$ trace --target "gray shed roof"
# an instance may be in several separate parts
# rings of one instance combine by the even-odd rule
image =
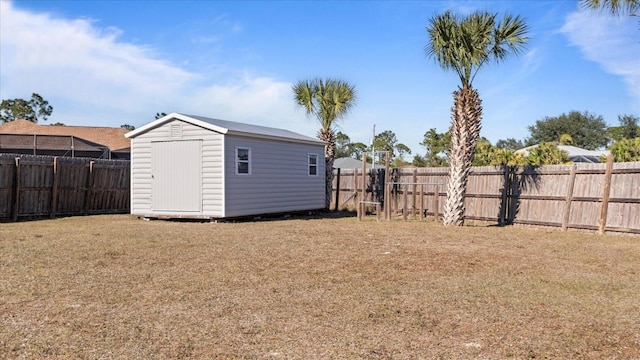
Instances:
[[[317,139],[287,130],[263,126],[248,124],[217,119],[194,115],[189,115],[177,113],[172,113],[125,134],[126,138],[133,138],[152,129],[160,126],[175,119],[179,120],[224,134],[228,134],[262,138],[324,145],[325,143]]]

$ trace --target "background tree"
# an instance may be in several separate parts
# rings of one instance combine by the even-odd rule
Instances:
[[[136,130],[135,129],[135,127],[131,125],[127,124],[124,124],[120,126],[120,128],[130,131]]]
[[[304,109],[307,115],[315,117],[322,126],[318,132],[318,138],[328,144],[325,147],[325,166],[326,194],[325,207],[329,209],[331,198],[333,172],[332,170],[335,157],[335,132],[334,128],[335,122],[344,117],[354,105],[356,100],[356,96],[355,87],[344,80],[330,79],[317,79],[301,81],[293,86],[294,99],[296,104]]]
[[[382,152],[386,151],[389,152],[392,159],[395,157],[395,147],[398,142],[396,135],[393,131],[387,130],[375,135],[373,142],[373,147],[376,152]]]
[[[447,70],[454,70],[460,78],[461,85],[454,93],[454,104],[452,109],[451,148],[449,155],[449,180],[443,220],[446,225],[463,225],[464,220],[466,187],[476,145],[479,137],[482,114],[481,100],[477,91],[471,85],[479,69],[491,61],[501,62],[511,53],[519,54],[528,40],[526,36],[528,28],[523,19],[517,16],[504,15],[501,21],[496,21],[497,15],[486,12],[477,12],[461,19],[449,11],[431,18],[427,29],[429,36],[426,52],[428,56],[434,58],[441,67]]]
[[[516,154],[514,150],[498,148],[497,146],[493,146],[490,141],[483,137],[479,140],[475,150],[473,161],[473,166],[499,166],[504,165],[513,166],[522,164],[522,154]]]
[[[621,162],[640,161],[640,137],[637,137],[633,139],[623,139],[613,144],[609,149],[612,155],[615,162]]]
[[[558,143],[560,145],[573,145],[573,138],[568,134],[563,134],[561,135],[560,135]]]
[[[435,128],[431,128],[424,134],[423,141],[419,144],[425,147],[426,151],[424,158],[414,158],[414,162],[416,161],[428,167],[438,167],[447,165],[447,152],[450,147],[451,141],[450,132],[438,133]],[[415,163],[414,166],[418,166]]]
[[[524,155],[520,153],[515,153],[515,151],[511,149],[500,149],[502,148],[494,148],[492,161],[490,165],[499,166],[501,165],[514,166],[523,165],[523,159]]]
[[[0,104],[0,120],[4,123],[21,119],[24,119],[36,123],[40,120],[46,121],[48,117],[52,114],[53,109],[43,97],[36,93],[33,93],[30,100],[18,99],[4,99]]]
[[[570,162],[568,152],[559,149],[555,143],[551,142],[544,142],[529,150],[528,156],[524,157],[523,162],[528,165],[537,166],[548,165],[565,164]]]
[[[167,115],[166,113],[162,112],[158,113],[156,113],[155,116],[155,120],[157,120]]]
[[[416,154],[413,158],[411,164],[412,166],[417,167],[430,167],[430,166],[427,162],[426,157]]]
[[[580,0],[580,6],[586,8],[597,10],[603,10],[608,11],[612,14],[616,16],[622,14],[633,14],[637,12],[640,8],[640,0]]]
[[[638,117],[631,115],[619,115],[618,118],[620,125],[618,126],[609,127],[607,130],[607,134],[609,139],[612,143],[617,142],[624,139],[632,139],[640,136],[640,126],[638,125],[639,119]]]
[[[537,120],[535,124],[528,126],[530,137],[526,140],[527,145],[533,145],[544,142],[555,142],[559,141],[561,135],[568,134],[572,138],[574,146],[590,150],[594,150],[605,147],[608,142],[608,137],[606,124],[601,116],[598,116],[585,112],[572,111],[567,114],[562,114],[556,117],[546,117],[541,120]]]
[[[524,142],[521,140],[517,140],[514,138],[508,138],[505,140],[500,139],[496,142],[495,146],[500,149],[513,150],[517,150],[521,149],[525,147]]]
[[[409,147],[402,143],[398,143],[397,145],[396,143],[395,149],[398,155],[397,158],[402,159],[404,159],[404,156],[407,155],[411,155],[412,153],[411,149]]]
[[[380,133],[376,134],[373,143],[374,149],[377,153],[387,151],[390,155],[390,161],[393,162],[398,159],[402,160],[403,156],[406,154],[411,154],[411,149],[404,144],[398,142],[396,135],[393,131],[387,130]],[[382,164],[385,160],[384,156],[377,156],[378,161],[376,162]]]
[[[639,119],[637,116],[627,115],[619,115],[618,118],[620,125],[622,129],[622,138],[627,139],[633,139],[640,136],[640,126],[638,125]]]
[[[472,165],[475,166],[485,166],[492,165],[492,160],[494,152],[494,148],[489,140],[483,137],[481,137],[478,142],[474,153]]]
[[[352,157],[356,159],[360,159],[362,158],[362,154],[368,151],[368,146],[365,144],[361,142],[360,142],[351,143],[350,149],[351,151],[351,157]]]
[[[351,148],[351,140],[349,136],[339,131],[335,135],[335,157],[338,158],[347,157],[351,157],[352,153]]]

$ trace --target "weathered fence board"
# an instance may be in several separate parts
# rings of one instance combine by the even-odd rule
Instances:
[[[130,197],[130,163],[125,160],[105,160],[82,158],[72,158],[26,155],[0,154],[0,219],[17,220],[21,218],[27,218],[63,215],[75,215],[113,213],[128,213]]]
[[[571,228],[622,232],[640,233],[640,162],[612,163],[608,195],[606,199],[606,163],[562,165],[535,167],[475,167],[471,170],[467,186],[465,219],[493,221],[499,224],[525,224],[561,227],[565,230]],[[391,210],[392,216],[403,216],[421,213],[431,216],[443,213],[448,181],[447,168],[402,168],[390,170],[390,194],[382,202],[385,211]],[[360,169],[342,169],[339,178],[334,177],[335,181],[340,181],[338,197],[341,208],[353,193],[363,191],[360,181],[362,173]],[[373,184],[367,183],[365,192],[370,192]],[[416,184],[427,184],[442,184],[441,186]],[[436,202],[436,191],[440,192]],[[368,193],[369,200],[373,193]]]

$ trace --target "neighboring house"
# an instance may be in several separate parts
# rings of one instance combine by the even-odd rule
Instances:
[[[355,169],[353,168],[362,169],[362,160],[355,159],[350,157],[342,157],[334,160],[333,168],[336,169]],[[376,164],[375,167],[377,169],[384,169],[386,165]],[[370,161],[366,163],[366,169],[371,169],[372,165]]]
[[[353,168],[361,169],[362,167],[362,160],[355,159],[350,157],[341,157],[343,158],[338,158],[334,160],[333,167],[335,169],[355,169]],[[368,169],[372,168],[370,163],[366,163],[366,168]]]
[[[222,218],[321,209],[325,207],[325,178],[324,143],[316,139],[285,130],[189,115],[172,113],[126,134],[131,140],[131,214],[148,217],[189,218]]]
[[[588,150],[573,146],[567,145],[558,145],[558,149],[566,151],[569,155],[569,159],[576,163],[600,163],[600,156],[606,156],[611,153],[607,150],[595,150],[597,151]],[[521,153],[527,156],[530,149],[537,147],[537,144],[531,146],[520,149],[515,152],[517,154]]]
[[[130,140],[124,136],[128,131],[122,128],[102,127],[74,126],[39,125],[27,120],[16,120],[0,125],[0,153],[11,153],[79,157],[86,157],[108,159],[129,159]]]

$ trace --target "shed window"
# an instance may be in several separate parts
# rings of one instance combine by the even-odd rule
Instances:
[[[251,174],[251,149],[247,148],[235,148],[236,168],[236,174]]]
[[[313,176],[319,175],[318,174],[318,155],[316,154],[308,154],[308,175]]]

